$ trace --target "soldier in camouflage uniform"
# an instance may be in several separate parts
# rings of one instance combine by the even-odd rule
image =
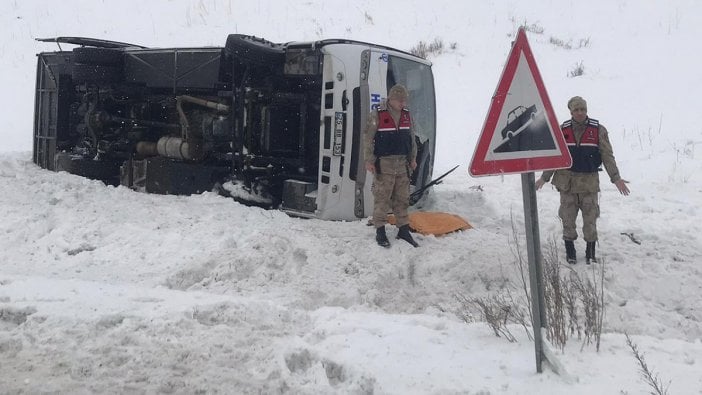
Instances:
[[[536,182],[536,190],[540,188],[553,177],[552,183],[560,193],[559,217],[562,221],[567,260],[571,264],[576,264],[576,253],[574,242],[578,236],[576,229],[576,220],[579,210],[582,211],[583,223],[583,237],[586,242],[586,263],[596,262],[595,245],[598,238],[596,224],[600,211],[598,202],[600,165],[604,165],[611,181],[624,196],[630,193],[625,181],[620,176],[606,128],[597,121],[588,117],[586,100],[576,95],[567,102],[572,118],[560,125],[573,160],[572,168],[553,171],[545,171]]]
[[[408,212],[410,192],[410,175],[417,165],[416,161],[417,149],[410,113],[406,108],[409,95],[407,89],[399,84],[392,87],[389,92],[386,105],[371,113],[364,132],[365,168],[374,175],[373,190],[374,200],[373,223],[376,229],[376,242],[385,248],[390,246],[385,230],[388,212],[394,213],[399,230],[397,238],[402,239],[416,247],[418,246],[410,234]]]

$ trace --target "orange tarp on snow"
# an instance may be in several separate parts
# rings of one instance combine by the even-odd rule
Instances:
[[[456,231],[469,229],[473,227],[465,220],[458,215],[441,212],[426,212],[419,211],[409,213],[410,228],[414,231],[426,235],[432,234],[435,235],[442,235]],[[388,222],[395,225],[395,219],[393,215],[388,215]]]

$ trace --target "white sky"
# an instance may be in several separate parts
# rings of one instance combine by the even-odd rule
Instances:
[[[629,332],[652,368],[675,394],[700,394],[702,387],[702,187],[700,155],[702,128],[696,118],[697,89],[702,83],[697,63],[702,3],[694,1],[574,1],[434,2],[316,1],[301,2],[184,0],[136,1],[29,1],[0,2],[0,87],[0,249],[0,393],[355,393],[402,394],[509,393],[636,394],[649,392],[623,336]],[[69,175],[42,171],[31,163],[35,53],[55,46],[33,41],[36,37],[85,36],[156,46],[223,45],[228,33],[247,33],[278,41],[345,37],[407,49],[435,38],[457,47],[433,59],[439,117],[436,175],[460,163],[460,168],[436,188],[423,209],[455,213],[467,219],[475,229],[438,238],[416,235],[420,248],[394,242],[389,250],[378,248],[365,221],[340,223],[291,218],[279,212],[246,207],[210,193],[189,197],[145,195]],[[520,342],[508,343],[479,321],[468,325],[458,318],[455,294],[486,296],[515,279],[511,217],[524,242],[520,176],[470,178],[466,171],[518,24],[526,22],[544,31],[527,35],[559,121],[567,119],[566,101],[576,94],[588,99],[589,114],[607,126],[621,172],[633,194],[623,198],[602,174],[599,252],[607,264],[605,282],[606,316],[600,353],[574,339],[560,356],[571,377],[535,373],[533,345],[519,326],[510,327]],[[557,192],[548,186],[538,193],[542,244],[560,237]],[[569,72],[582,62],[585,75],[570,79]],[[552,38],[572,44],[573,50],[554,45]],[[634,244],[623,233],[633,233],[642,243]],[[588,269],[580,262],[575,269],[585,276]],[[585,243],[577,243],[581,259]]]

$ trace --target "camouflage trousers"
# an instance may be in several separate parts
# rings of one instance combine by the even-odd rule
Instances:
[[[560,199],[559,216],[562,222],[563,230],[563,240],[575,240],[579,237],[576,228],[576,219],[579,211],[582,211],[583,225],[582,229],[583,235],[583,239],[587,242],[593,242],[598,240],[596,221],[600,214],[597,192],[587,193],[568,193],[560,192]]]
[[[393,213],[398,227],[409,224],[408,210],[410,190],[409,167],[405,157],[382,157],[379,162],[380,166],[376,170],[372,189],[374,198],[373,224],[376,228],[387,224],[387,214]]]

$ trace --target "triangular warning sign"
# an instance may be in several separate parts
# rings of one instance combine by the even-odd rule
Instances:
[[[532,172],[538,170],[548,170],[571,167],[572,160],[527,40],[524,29],[520,28],[510,53],[494,96],[484,125],[472,159],[469,171],[472,176],[477,176]]]

